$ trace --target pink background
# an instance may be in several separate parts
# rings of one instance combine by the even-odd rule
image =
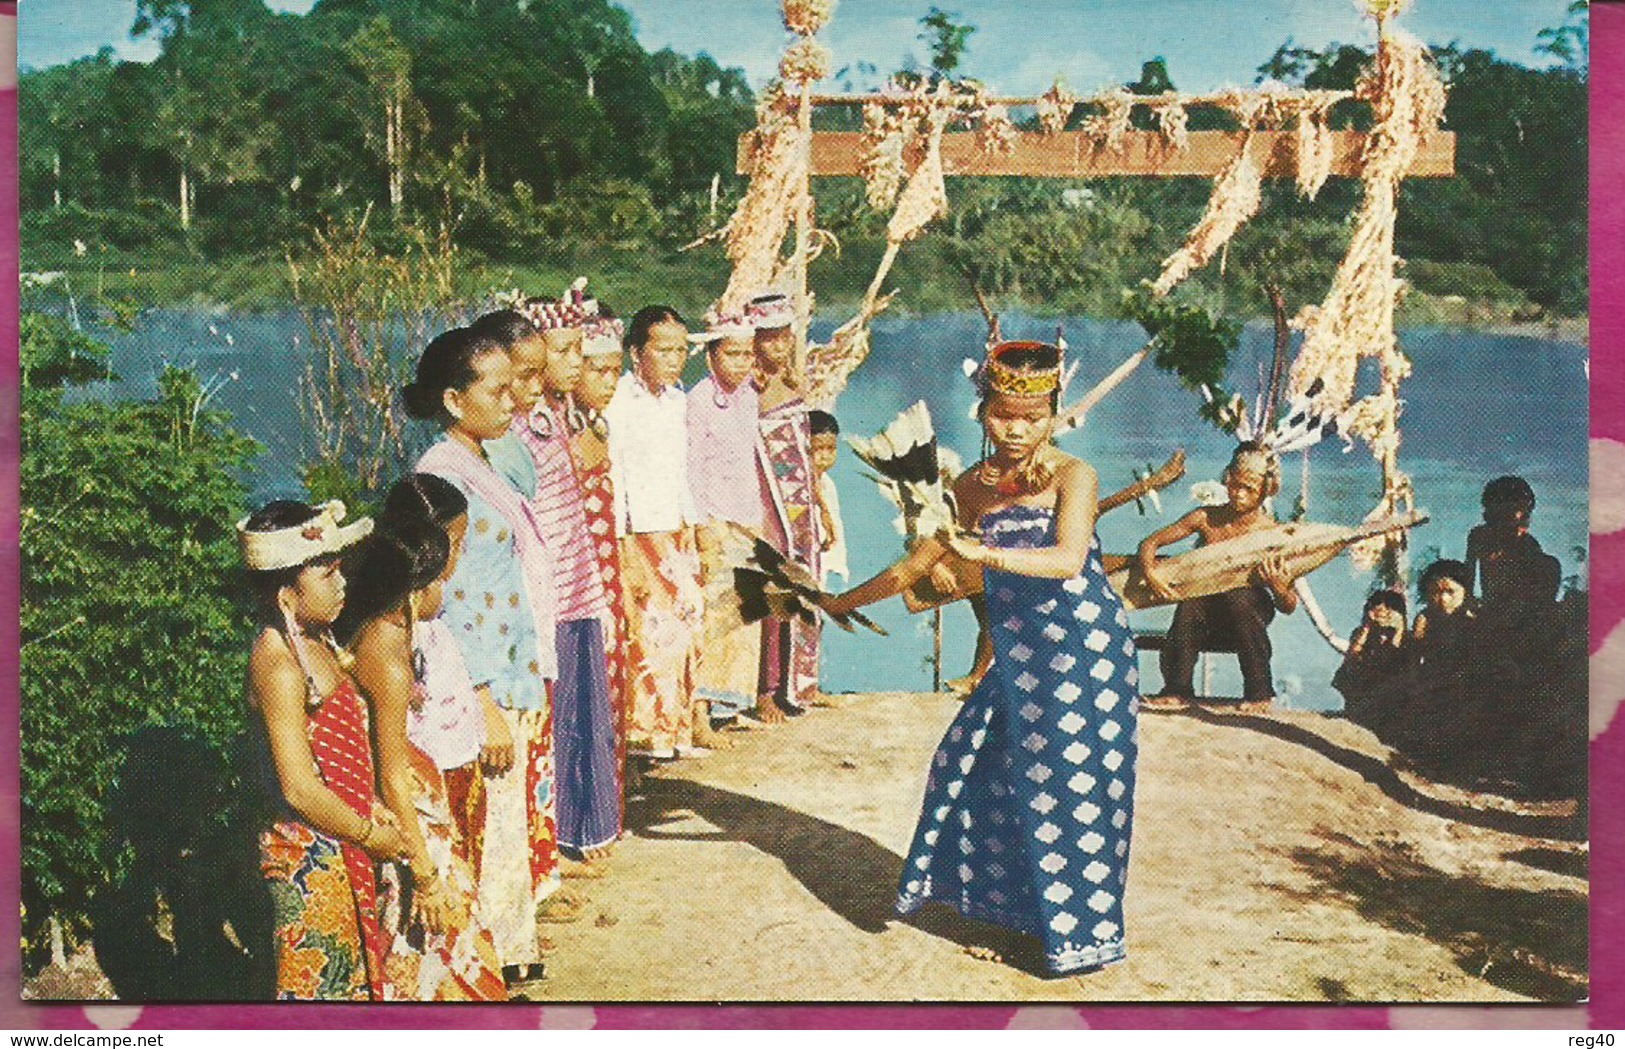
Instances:
[[[35,1006],[19,1001],[18,924],[17,615],[17,391],[16,92],[8,41],[14,41],[15,2],[0,2],[0,257],[0,606],[0,720],[7,744],[0,748],[0,1016],[0,1028],[180,1028],[263,1027],[472,1028],[829,1027],[1350,1028],[1625,1028],[1625,807],[1604,804],[1592,809],[1592,1003],[1583,1007],[1290,1007],[1268,1008],[1135,1006],[685,1007],[507,1005],[496,1007],[369,1006]],[[1625,441],[1625,254],[1625,197],[1608,189],[1625,183],[1625,8],[1598,4],[1592,11],[1591,185],[1605,188],[1593,198],[1591,234],[1592,275],[1593,436]],[[1592,650],[1625,619],[1625,532],[1592,538]],[[1592,796],[1625,799],[1625,715],[1592,744]]]

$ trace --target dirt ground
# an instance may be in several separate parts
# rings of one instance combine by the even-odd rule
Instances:
[[[1053,979],[1037,974],[1029,945],[937,906],[900,921],[890,907],[922,794],[927,761],[955,709],[955,700],[933,695],[882,694],[848,698],[842,710],[815,710],[783,727],[737,734],[737,749],[662,767],[628,807],[633,837],[618,846],[605,879],[571,882],[593,901],[580,923],[547,927],[557,946],[534,996],[555,1001],[929,1000],[1434,1001],[1578,1000],[1586,995],[1587,848],[1572,809],[1515,805],[1420,785],[1390,768],[1385,752],[1363,729],[1319,715],[1287,712],[1265,716],[1196,712],[1144,715],[1127,912],[1129,959],[1091,975]],[[977,946],[998,951],[998,962],[972,956]]]

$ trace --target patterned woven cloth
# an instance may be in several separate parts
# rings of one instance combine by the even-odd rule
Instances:
[[[945,903],[967,915],[1039,938],[1050,970],[1058,974],[1097,967],[1125,957],[1123,899],[1127,877],[1137,750],[1138,676],[1135,647],[1121,599],[1108,583],[1096,537],[1082,573],[1065,581],[986,571],[987,599],[995,651],[995,663],[953,722],[932,761],[921,818],[900,881],[898,911],[909,914],[929,899]],[[990,546],[1013,548],[1053,545],[1053,512],[1042,508],[1014,507],[983,517],[982,529]]]

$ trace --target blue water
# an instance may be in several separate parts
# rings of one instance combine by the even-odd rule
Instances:
[[[1412,533],[1412,551],[1417,558],[1463,555],[1466,531],[1479,520],[1479,493],[1485,481],[1507,472],[1526,476],[1538,494],[1533,532],[1570,574],[1583,573],[1588,537],[1588,398],[1584,346],[1560,341],[1452,330],[1412,329],[1400,335],[1416,369],[1404,389],[1402,464],[1415,481],[1419,504],[1433,519]],[[307,452],[297,402],[308,346],[303,323],[294,312],[232,314],[161,310],[147,314],[133,333],[110,335],[118,380],[92,391],[101,396],[152,395],[164,362],[192,366],[204,377],[227,380],[212,402],[268,447],[251,481],[257,499],[299,494],[296,463]],[[1134,469],[1161,462],[1178,446],[1188,453],[1188,477],[1165,492],[1161,516],[1125,507],[1103,517],[1098,530],[1108,551],[1130,552],[1144,535],[1191,508],[1190,484],[1220,476],[1232,442],[1196,416],[1197,398],[1147,363],[1097,407],[1082,429],[1063,438],[1060,446],[1096,466],[1104,493],[1129,484]],[[911,318],[883,317],[875,323],[873,352],[839,405],[845,433],[872,435],[915,400],[926,399],[942,439],[971,463],[980,449],[980,430],[968,414],[973,394],[958,365],[981,348],[986,328],[978,313]],[[911,617],[894,601],[873,611],[890,638],[826,631],[825,687],[833,691],[929,687],[930,616]],[[834,468],[846,521],[854,581],[866,578],[902,554],[895,512],[847,449]],[[1339,658],[1301,612],[1278,620],[1272,629],[1278,694],[1288,706],[1333,709],[1341,703],[1328,684]],[[1366,450],[1333,440],[1310,452],[1310,517],[1354,524],[1374,505],[1381,476]],[[1074,319],[1064,321],[1072,359],[1083,361],[1073,394],[1086,390],[1144,342],[1137,324]],[[1311,576],[1315,594],[1340,633],[1351,631],[1372,580],[1341,557]],[[1251,396],[1259,366],[1271,351],[1272,331],[1258,326],[1247,329],[1230,377],[1233,386]],[[950,677],[968,667],[975,629],[968,607],[955,606],[945,616],[945,665]],[[1056,322],[1007,313],[1003,328],[1009,337],[1052,337]],[[1231,657],[1217,657],[1213,682],[1217,694],[1238,695],[1241,685]],[[1287,463],[1279,510],[1286,514],[1299,492],[1300,460],[1294,455]],[[1171,615],[1167,609],[1135,613],[1138,628],[1163,628]],[[1154,657],[1143,659],[1148,691],[1159,682]],[[814,328],[821,337],[834,325],[833,317]]]

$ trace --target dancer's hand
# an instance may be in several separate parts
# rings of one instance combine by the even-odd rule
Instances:
[[[958,557],[970,563],[980,565],[985,564],[990,550],[981,543],[954,531],[945,529],[937,535],[939,541]]]
[[[848,594],[831,594],[827,593],[819,596],[816,601],[819,608],[832,618],[841,619],[847,616],[859,606],[850,600]]]

